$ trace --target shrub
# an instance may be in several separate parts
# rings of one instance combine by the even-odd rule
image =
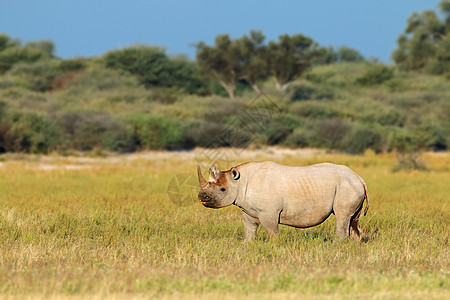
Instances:
[[[294,129],[300,125],[299,120],[289,115],[282,115],[273,119],[265,125],[265,134],[267,137],[267,144],[271,145],[275,145],[284,142],[287,137],[293,133]]]
[[[405,120],[405,116],[398,110],[392,107],[382,105],[374,108],[370,108],[366,111],[363,112],[360,116],[361,120],[365,122],[373,124],[377,124],[387,126],[387,125],[398,126],[402,126]]]
[[[71,93],[76,94],[87,91],[87,90],[94,91],[101,91],[113,89],[126,88],[137,88],[139,84],[136,78],[126,73],[116,70],[107,69],[100,67],[96,67],[91,69],[86,70],[86,72],[81,75],[77,77],[67,85],[67,88]]]
[[[344,136],[348,133],[350,126],[346,123],[340,119],[332,118],[334,119],[328,119],[318,120],[315,125],[314,129],[315,137],[313,137],[313,145],[311,146],[325,147],[329,149],[339,149],[340,143]]]
[[[342,62],[355,62],[364,60],[364,57],[360,54],[358,50],[349,47],[343,46],[338,49],[337,54],[337,61]]]
[[[20,62],[25,63],[30,63],[35,62],[39,60],[49,58],[48,54],[43,50],[39,48],[29,47],[11,47],[4,50],[0,52],[0,74],[5,72],[12,68],[16,64]]]
[[[378,64],[374,66],[373,66],[360,77],[356,79],[356,83],[357,83],[364,86],[377,85],[389,80],[393,78],[394,76],[394,69],[391,67],[386,66],[382,64]]]
[[[34,91],[44,92],[53,89],[54,87],[59,88],[63,87],[67,82],[72,81],[75,76],[75,71],[78,71],[84,68],[84,63],[80,60],[68,60],[47,59],[41,60],[31,63],[18,63],[8,71],[9,75],[17,76],[22,79],[24,86]]]
[[[10,36],[4,33],[0,33],[0,52],[8,48],[13,47],[19,46],[20,44],[19,40],[11,38]]]
[[[228,124],[222,124],[210,122],[209,123],[198,121],[192,121],[185,124],[182,129],[182,138],[179,145],[184,148],[191,148],[197,146],[209,148],[220,147],[230,147],[245,148],[253,141],[255,137],[251,131],[234,127]]]
[[[290,111],[293,115],[301,117],[309,118],[313,119],[330,118],[337,117],[339,116],[339,112],[332,108],[330,108],[330,103],[322,103],[315,101],[307,101],[300,103],[295,103],[290,106]]]
[[[422,135],[427,138],[426,146],[430,149],[436,151],[440,151],[449,149],[450,143],[450,132],[445,130],[444,128],[436,125],[428,125],[421,127]]]
[[[124,125],[107,114],[82,111],[75,111],[62,114],[58,117],[58,123],[65,134],[66,138],[66,143],[69,148],[81,150],[83,151],[97,149],[106,149],[116,151],[123,151],[132,150],[132,145],[130,139],[129,139]]]
[[[309,85],[301,84],[297,84],[289,87],[288,92],[292,101],[296,101],[309,100],[313,99],[322,100],[333,99],[335,96],[334,92],[332,89],[325,87],[315,88]]]
[[[223,86],[218,82],[213,80],[203,79],[205,80],[206,90],[205,94],[210,94],[228,98],[229,96],[227,92]],[[237,82],[235,88],[234,92],[234,96],[241,96],[246,92],[253,92],[253,91],[249,85],[244,81],[242,80]]]
[[[397,163],[394,167],[393,170],[396,172],[402,170],[420,170],[425,171],[428,169],[425,162],[422,160],[420,152],[405,153],[397,152],[396,156],[397,158]]]
[[[86,59],[78,58],[73,58],[75,59],[70,59],[62,60],[59,65],[59,69],[64,72],[75,71],[81,70],[86,68]]]
[[[239,99],[228,99],[224,102],[223,99],[212,99],[207,109],[203,114],[203,119],[208,122],[222,123],[226,123],[227,121],[231,121],[239,116],[243,112],[244,106],[244,102]]]
[[[431,135],[423,128],[406,129],[404,128],[398,128],[391,132],[388,138],[390,148],[402,153],[410,153],[417,152],[422,150],[429,149],[436,141],[437,136]]]
[[[61,135],[55,124],[46,119],[45,117],[40,115],[30,113],[28,114],[16,114],[7,119],[2,122],[0,131],[2,135],[3,146],[1,151],[7,152],[12,151],[16,152],[39,153],[47,153],[55,149],[61,143]]]
[[[162,48],[141,45],[113,51],[107,53],[103,58],[107,67],[126,71],[138,78],[140,83],[148,88],[153,87],[177,87],[188,93],[192,93],[205,94],[206,90],[206,84],[197,73],[197,69],[196,64],[184,58],[180,57],[169,59]]]
[[[290,95],[290,99],[293,101],[305,100],[309,100],[313,98],[313,93],[314,95],[315,90],[312,86],[301,84],[296,84],[288,87],[287,91]]]
[[[310,135],[308,131],[309,130],[307,130],[303,128],[297,128],[289,135],[288,135],[282,144],[288,147],[296,148],[297,147],[305,147],[309,146]]]
[[[21,47],[24,49],[36,49],[40,50],[45,53],[46,57],[50,58],[54,57],[55,46],[54,45],[53,41],[49,40],[37,40],[39,41],[34,41],[28,42]]]
[[[435,141],[435,137],[428,135],[425,130],[419,128],[414,130],[399,128],[392,132],[389,136],[390,148],[396,150],[397,154],[397,164],[394,169],[396,171],[404,169],[409,169],[426,170],[426,165],[421,159],[421,152],[425,149],[429,148]]]
[[[340,150],[354,154],[363,153],[366,149],[370,148],[376,152],[380,152],[382,149],[382,138],[381,134],[377,131],[373,129],[365,127],[361,127],[357,125],[353,125],[349,131],[342,139],[339,144]]]
[[[153,88],[151,92],[151,99],[165,104],[172,104],[176,102],[183,94],[180,89],[172,87],[160,87],[156,88]]]
[[[15,65],[8,73],[9,74],[19,76],[24,79],[23,80],[25,87],[34,91],[44,92],[50,90],[54,79],[60,72],[58,69],[58,62],[49,60],[42,60],[32,63],[20,63]]]
[[[168,117],[163,115],[141,114],[134,114],[126,117],[125,119],[128,137],[130,137],[135,148],[140,149],[159,149],[168,148],[175,145],[181,138],[181,129],[178,123]]]

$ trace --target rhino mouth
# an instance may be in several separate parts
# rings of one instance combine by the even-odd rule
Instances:
[[[203,206],[210,208],[218,208],[216,204],[212,201],[208,201],[200,200],[200,202],[201,202]]]

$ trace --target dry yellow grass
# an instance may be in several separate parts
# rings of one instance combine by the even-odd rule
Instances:
[[[395,157],[389,154],[377,156],[370,152],[363,156],[329,154],[314,150],[297,151],[276,149],[246,151],[237,156],[227,152],[233,162],[268,159],[291,165],[303,165],[325,161],[346,164],[363,177],[369,186],[370,208],[367,216],[360,219],[366,237],[363,243],[349,242],[335,243],[334,216],[319,226],[308,229],[298,229],[282,226],[280,240],[269,241],[263,228],[258,231],[258,239],[246,247],[242,247],[243,231],[238,208],[232,207],[220,210],[207,209],[198,204],[177,206],[167,196],[167,184],[177,174],[195,174],[195,153],[185,152],[178,153],[154,152],[105,158],[4,156],[0,166],[0,294],[4,296],[23,296],[33,298],[89,297],[142,298],[204,298],[215,297],[232,298],[240,296],[263,299],[282,296],[288,299],[303,295],[313,298],[344,298],[356,296],[366,298],[449,298],[450,155],[428,153],[423,157],[431,171],[425,172],[409,171],[393,172]]]

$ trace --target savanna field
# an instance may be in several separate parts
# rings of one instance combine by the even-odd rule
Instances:
[[[329,154],[318,150],[284,150],[277,147],[257,150],[247,150],[231,158],[234,164],[251,160],[270,160],[289,165],[304,165],[326,161],[347,165],[364,178],[368,185],[370,202],[368,214],[360,218],[364,238],[362,242],[348,241],[337,243],[335,235],[335,220],[333,214],[321,225],[307,229],[296,229],[281,225],[279,240],[269,240],[264,228],[259,228],[256,240],[244,246],[240,210],[235,206],[218,210],[207,209],[194,200],[195,191],[182,182],[178,194],[180,200],[167,193],[169,183],[177,174],[195,176],[195,158],[200,150],[185,152],[151,152],[105,157],[3,155],[0,167],[0,294],[4,296],[31,298],[211,298],[299,298],[376,298],[445,299],[450,297],[449,231],[450,213],[450,156],[446,153],[425,153],[422,158],[429,171],[394,171],[396,160],[394,153],[377,155],[369,151],[362,155]],[[196,178],[192,176],[188,183],[196,183]]]

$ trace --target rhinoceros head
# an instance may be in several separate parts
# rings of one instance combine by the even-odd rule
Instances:
[[[237,197],[238,193],[238,181],[240,178],[240,172],[234,167],[227,171],[220,171],[214,164],[209,170],[209,181],[205,180],[202,174],[199,166],[197,166],[198,177],[201,189],[198,195],[198,199],[205,207],[214,208],[221,208],[233,204]]]

